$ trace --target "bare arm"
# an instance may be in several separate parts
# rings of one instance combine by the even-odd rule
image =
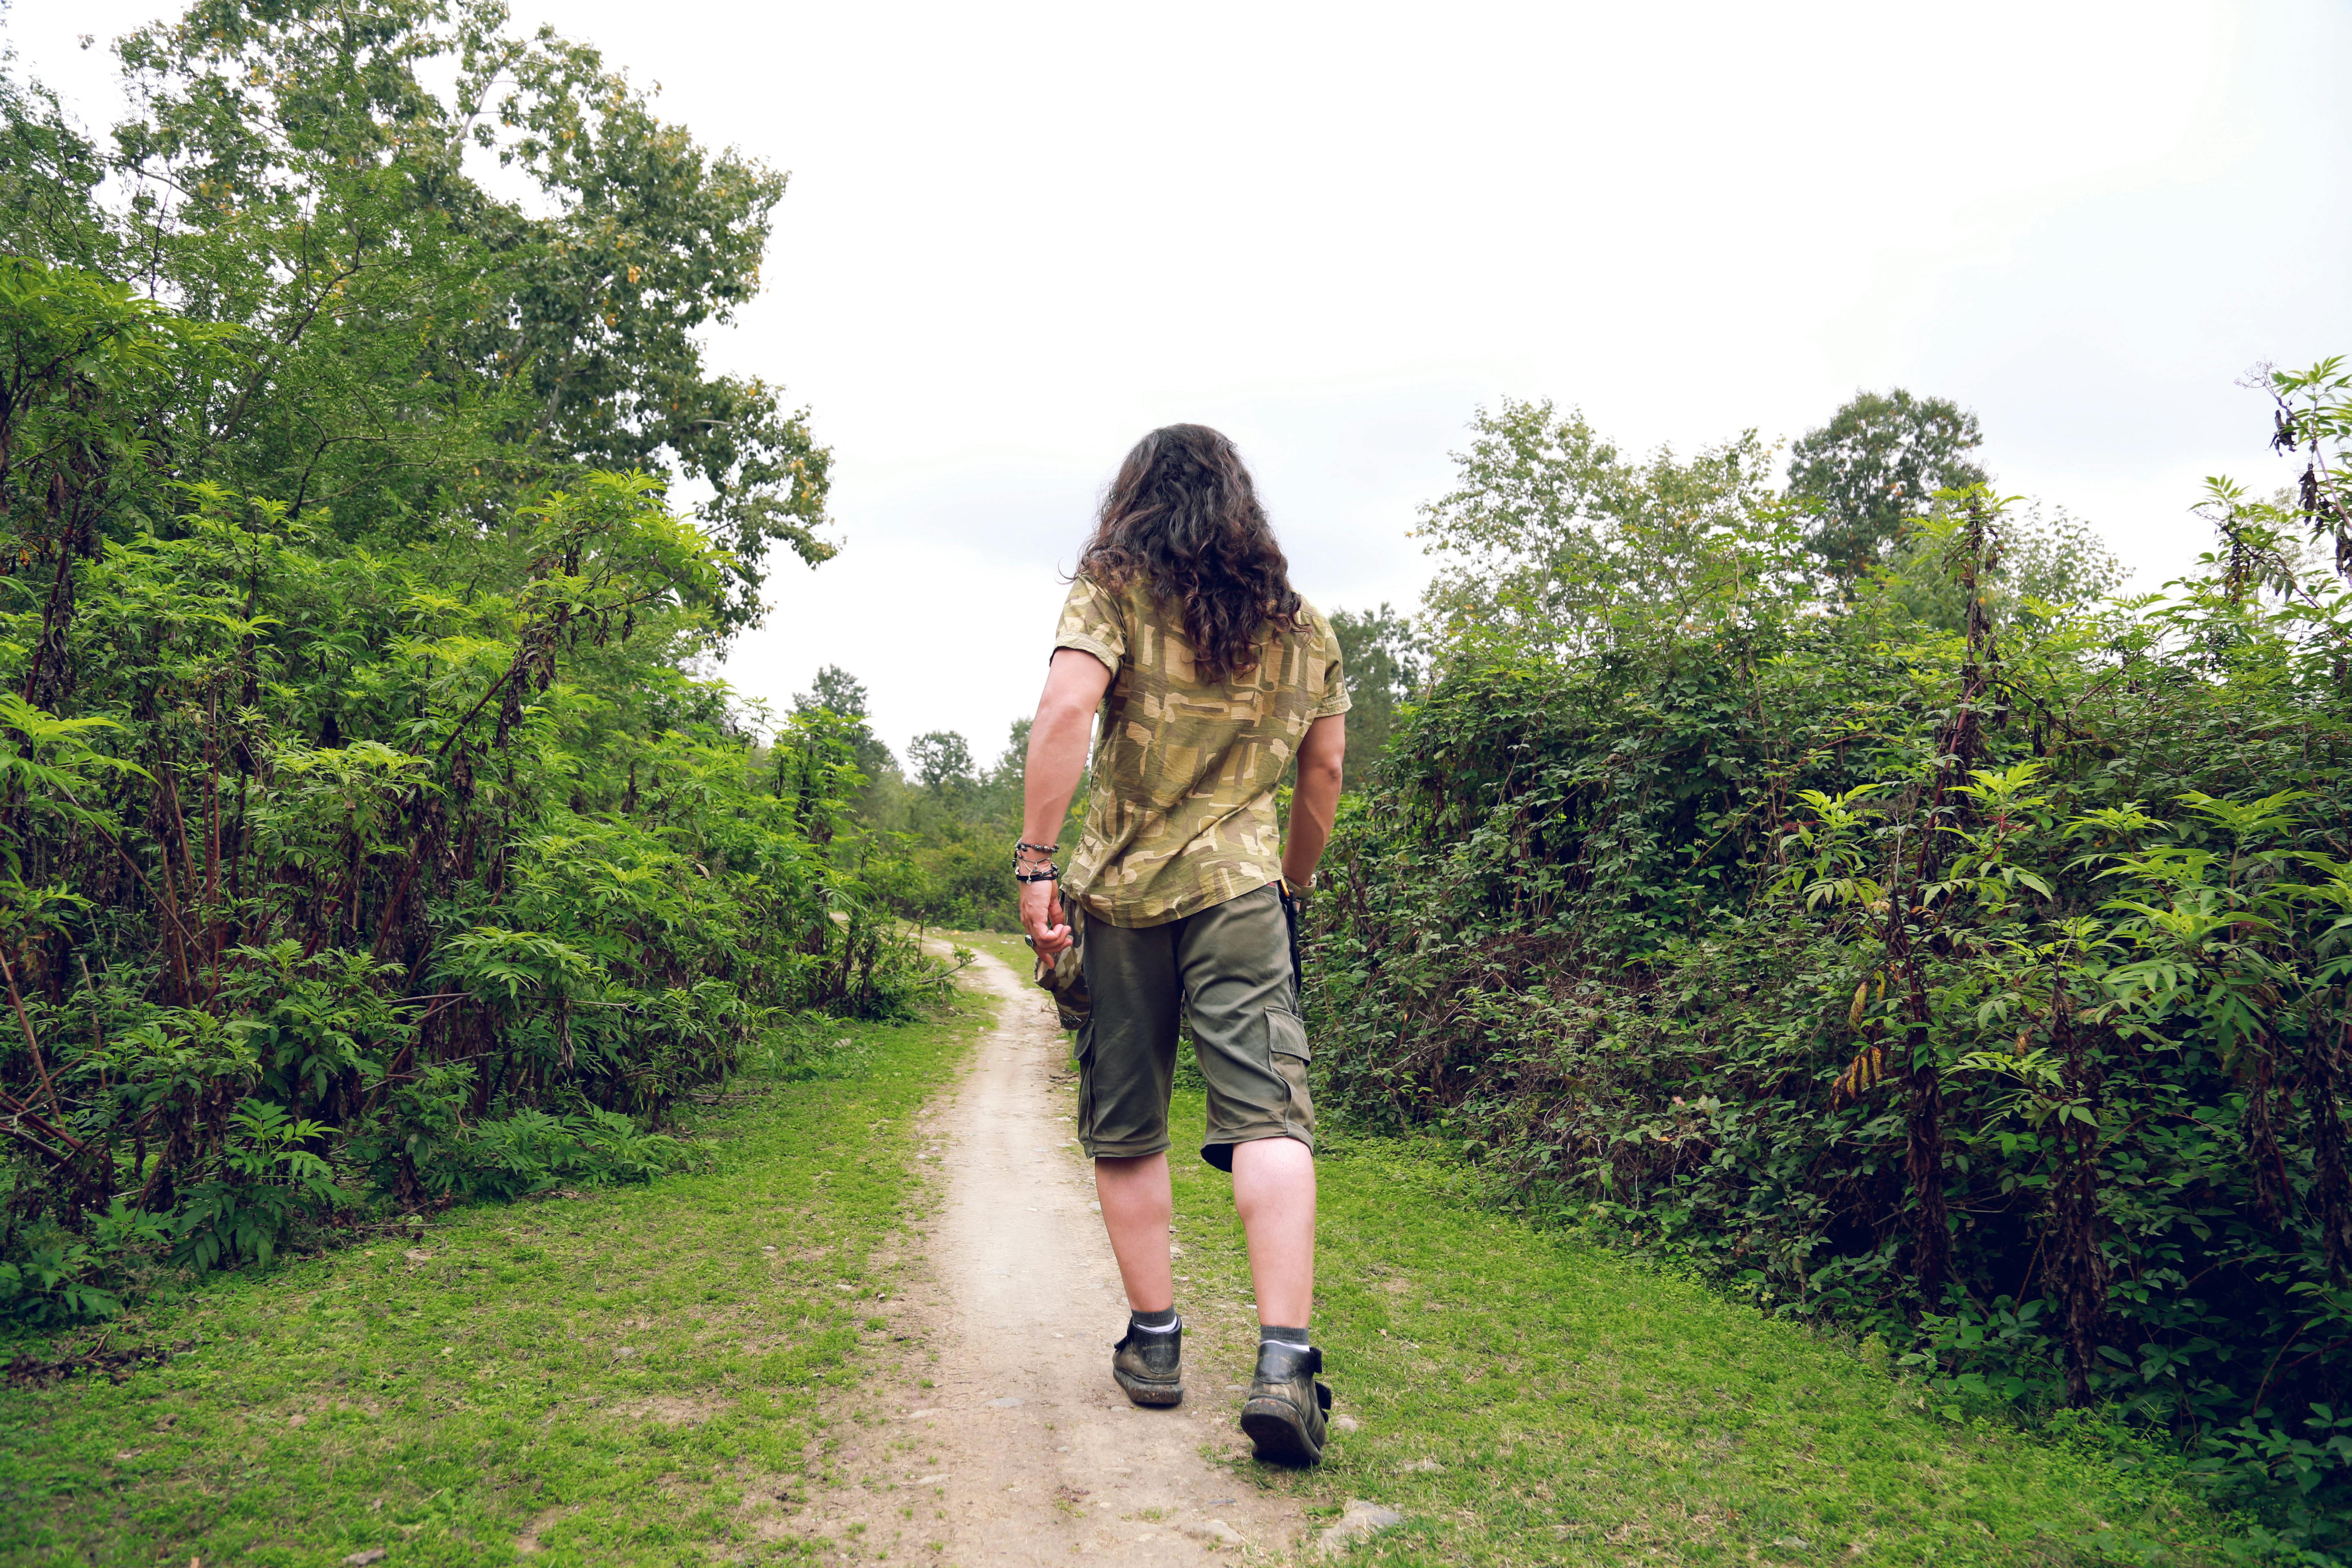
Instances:
[[[1113,674],[1095,655],[1074,647],[1055,651],[1031,729],[1024,773],[1024,843],[1055,843],[1084,769],[1093,719]],[[1020,916],[1040,956],[1050,960],[1070,944],[1070,931],[1062,910],[1058,881],[1020,883]]]
[[[1283,861],[1283,877],[1296,889],[1306,889],[1328,843],[1341,788],[1345,742],[1345,714],[1334,714],[1314,721],[1301,742]]]

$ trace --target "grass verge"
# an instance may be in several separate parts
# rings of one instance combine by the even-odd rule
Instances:
[[[1339,1435],[1321,1470],[1298,1476],[1241,1465],[1260,1484],[1298,1493],[1334,1516],[1346,1498],[1362,1498],[1401,1511],[1406,1521],[1357,1548],[1352,1561],[1389,1564],[1855,1563],[2197,1563],[2225,1561],[2219,1527],[2204,1509],[2152,1477],[1987,1424],[1958,1425],[1926,1412],[1918,1390],[1864,1364],[1850,1349],[1566,1235],[1539,1232],[1476,1201],[1476,1173],[1400,1141],[1326,1136],[1322,1152],[1317,1327],[1341,1414],[1359,1425]],[[1248,1276],[1229,1180],[1192,1160],[1175,1161],[1178,1222],[1197,1300],[1248,1300]],[[1197,1088],[1178,1093],[1176,1148],[1196,1147],[1202,1107]]]
[[[1329,1516],[1353,1497],[1398,1510],[1406,1522],[1355,1548],[1351,1562],[1388,1564],[1853,1563],[1937,1564],[2208,1563],[2232,1560],[2223,1523],[2156,1476],[1989,1423],[1950,1423],[1925,1410],[1920,1388],[1864,1363],[1847,1344],[1789,1325],[1568,1233],[1538,1230],[1484,1202],[1481,1174],[1423,1145],[1327,1129],[1321,1142],[1318,1331],[1349,1430],[1337,1434],[1324,1468],[1300,1476],[1239,1462],[1238,1479],[1293,1493]],[[1251,1287],[1229,1180],[1192,1159],[1205,1113],[1197,1074],[1181,1070],[1173,1111],[1181,1304],[1197,1313],[1246,1309]],[[954,933],[1026,973],[1031,959],[1016,936]]]
[[[353,1556],[399,1565],[792,1560],[812,1547],[792,1520],[811,1487],[830,1481],[828,1454],[877,1342],[915,1186],[908,1173],[914,1115],[992,1013],[970,1000],[940,1020],[908,1026],[840,1026],[845,1045],[811,1079],[739,1079],[740,1098],[699,1118],[714,1168],[636,1188],[449,1212],[410,1238],[226,1277],[179,1301],[131,1315],[108,1331],[115,1348],[139,1343],[189,1348],[119,1383],[86,1377],[0,1393],[0,1561],[10,1563],[330,1564]]]

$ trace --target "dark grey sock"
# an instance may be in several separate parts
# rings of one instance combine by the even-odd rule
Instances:
[[[1172,1308],[1154,1312],[1129,1311],[1129,1329],[1138,1328],[1153,1331],[1165,1331],[1176,1327],[1179,1321],[1176,1310]]]
[[[1307,1326],[1285,1327],[1262,1325],[1260,1332],[1261,1342],[1278,1342],[1300,1347],[1307,1347],[1311,1342]]]

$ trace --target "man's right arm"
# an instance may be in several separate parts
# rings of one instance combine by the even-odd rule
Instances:
[[[1024,843],[1055,844],[1085,766],[1093,720],[1113,675],[1097,656],[1081,649],[1066,647],[1055,651],[1031,729],[1024,773]],[[1070,944],[1070,930],[1063,916],[1058,881],[1020,883],[1020,914],[1040,956],[1049,961]]]

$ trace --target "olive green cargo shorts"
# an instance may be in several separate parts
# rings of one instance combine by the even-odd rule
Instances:
[[[1080,1142],[1089,1157],[1124,1158],[1160,1153],[1171,1148],[1168,1118],[1180,1026],[1187,1016],[1209,1101],[1203,1161],[1230,1172],[1234,1144],[1282,1136],[1313,1146],[1313,1115],[1307,1079],[1308,1044],[1296,994],[1286,920],[1276,890],[1268,885],[1188,917],[1142,929],[1118,928],[1094,918],[1086,923],[1081,956],[1093,1011],[1076,1039],[1080,1081],[1077,1125]]]

